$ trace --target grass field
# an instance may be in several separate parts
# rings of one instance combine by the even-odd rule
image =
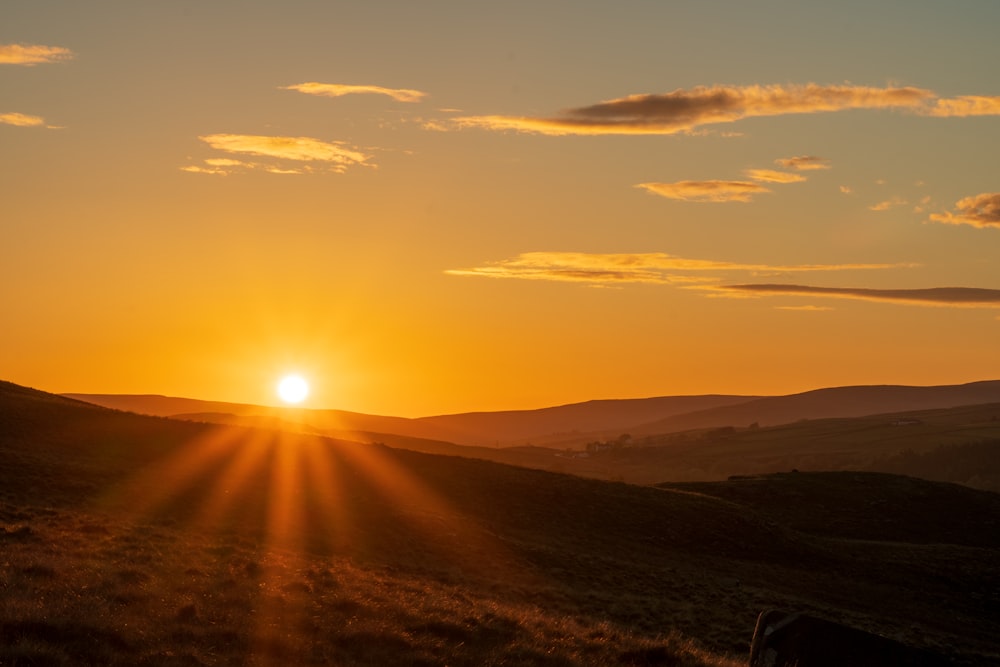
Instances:
[[[958,665],[994,664],[1000,654],[1000,564],[992,538],[1000,511],[996,494],[896,477],[854,474],[826,477],[806,474],[724,482],[699,488],[656,488],[601,481],[492,463],[270,431],[172,421],[109,411],[5,384],[0,399],[0,665],[282,665],[286,664],[403,665],[736,665],[745,659],[757,612],[769,607],[797,608],[946,654]],[[964,520],[949,533],[946,522],[902,509],[922,498]]]

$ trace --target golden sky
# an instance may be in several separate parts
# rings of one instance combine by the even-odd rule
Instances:
[[[429,2],[81,2],[36,0],[0,3],[0,378],[55,392],[149,393],[274,405],[277,378],[298,371],[314,388],[305,406],[407,416],[548,406],[591,399],[710,393],[779,394],[844,384],[947,384],[1000,377],[1000,78],[999,4],[992,0],[849,2]]]

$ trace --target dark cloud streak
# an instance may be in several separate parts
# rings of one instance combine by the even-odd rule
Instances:
[[[885,289],[824,287],[788,284],[744,284],[740,285],[717,286],[712,289],[764,295],[782,295],[821,296],[880,301],[898,302],[948,306],[993,306],[1000,307],[1000,290],[996,289],[959,287],[946,287],[915,289]]]

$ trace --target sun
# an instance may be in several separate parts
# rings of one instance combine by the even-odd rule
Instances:
[[[302,377],[298,375],[287,375],[280,380],[277,386],[277,392],[280,398],[286,403],[295,404],[302,402],[309,395],[309,386],[306,380]]]

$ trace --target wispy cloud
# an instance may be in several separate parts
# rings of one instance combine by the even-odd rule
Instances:
[[[1000,307],[1000,290],[994,289],[958,287],[946,287],[919,289],[884,289],[824,287],[784,284],[742,284],[738,285],[713,286],[709,289],[737,294],[762,296],[775,295],[817,296],[924,305],[961,307]]]
[[[807,181],[806,177],[800,174],[779,171],[768,169],[748,169],[743,172],[746,176],[755,181],[772,183],[785,184]]]
[[[652,194],[671,199],[694,202],[710,202],[714,203],[733,202],[751,202],[754,195],[771,192],[768,188],[753,182],[743,181],[708,180],[706,181],[682,181],[671,183],[664,183],[654,182],[637,184],[635,187],[643,189]]]
[[[783,167],[798,170],[821,170],[830,169],[831,165],[828,159],[816,156],[805,155],[776,159],[775,163]]]
[[[481,267],[446,270],[447,274],[464,276],[587,283],[593,284],[636,283],[667,284],[684,284],[712,282],[723,278],[716,276],[698,274],[731,272],[782,273],[858,270],[875,270],[913,267],[909,264],[836,264],[776,265],[743,263],[684,258],[663,253],[635,253],[601,254],[566,252],[527,252],[510,259],[493,262]]]
[[[905,199],[898,197],[893,197],[893,198],[879,202],[868,207],[870,210],[879,212],[905,205],[908,203]]]
[[[947,224],[965,224],[981,228],[1000,227],[1000,193],[984,193],[960,199],[955,205],[956,213],[931,214],[930,220]]]
[[[20,44],[2,44],[0,48],[0,64],[9,64],[30,66],[41,64],[66,61],[74,57],[73,52],[66,48],[42,45]]]
[[[400,102],[417,103],[429,94],[425,92],[411,89],[395,89],[372,85],[356,85],[307,82],[281,87],[285,90],[293,90],[312,95],[330,97],[338,97],[356,94],[374,94],[387,96]]]
[[[324,161],[347,165],[365,162],[370,157],[346,146],[345,142],[328,142],[309,137],[300,137],[226,134],[212,134],[198,137],[216,149],[227,152],[242,153],[300,161]]]
[[[272,164],[246,161],[222,159],[205,159],[201,165],[188,165],[180,167],[183,172],[219,175],[228,175],[248,171],[262,171],[267,173],[291,175],[309,173],[315,170],[306,166],[284,167]]]
[[[222,167],[215,167],[210,165],[206,166],[198,165],[186,165],[179,168],[182,171],[190,173],[195,173],[219,175],[227,175],[231,173],[229,169]]]
[[[4,124],[22,127],[36,127],[45,126],[46,122],[42,117],[13,112],[9,113],[4,113],[0,114],[0,124]]]
[[[776,306],[776,309],[781,310],[808,312],[826,312],[834,310],[833,308],[824,306],[806,305],[802,305],[798,306]]]
[[[810,83],[804,85],[704,86],[661,94],[638,94],[606,101],[593,105],[569,109],[553,117],[487,116],[469,116],[457,118],[454,122],[460,127],[476,127],[494,130],[510,130],[551,135],[624,134],[671,134],[690,131],[702,125],[735,122],[743,118],[838,111],[852,109],[902,109],[921,110],[935,97],[931,91],[912,87],[893,87],[881,88],[845,85],[833,86]]]
[[[954,98],[946,98],[937,100],[929,112],[929,115],[941,117],[961,117],[991,115],[1000,115],[1000,96],[961,96]]]
[[[370,156],[342,142],[329,142],[309,137],[297,137],[229,134],[212,134],[198,137],[214,149],[232,154],[257,156],[299,163],[293,166],[235,160],[227,158],[212,158],[203,163],[207,166],[191,165],[180,168],[185,171],[196,173],[224,174],[239,169],[256,169],[279,174],[290,174],[321,170],[341,173],[351,166],[374,166],[368,162]],[[315,164],[321,165],[321,169],[316,169]]]
[[[208,165],[217,167],[238,166],[244,165],[248,163],[229,158],[211,158],[204,161]]]

